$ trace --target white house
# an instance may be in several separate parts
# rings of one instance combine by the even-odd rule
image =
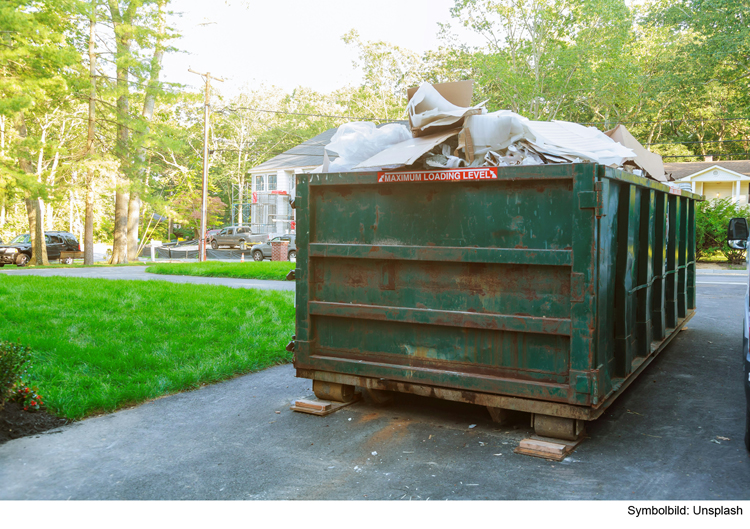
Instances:
[[[243,210],[250,209],[251,226],[254,233],[288,233],[295,229],[295,212],[290,205],[290,199],[294,194],[296,174],[309,172],[323,163],[325,146],[329,144],[337,128],[332,128],[272,158],[248,171],[249,176],[247,188],[243,194]],[[329,158],[333,160],[337,156],[329,152]]]
[[[738,203],[744,205],[748,203],[748,195],[750,195],[750,161],[746,160],[720,161],[707,160],[703,162],[686,162],[665,164],[665,172],[671,174],[677,184],[689,184],[693,192],[701,195],[705,195],[707,199],[726,198],[732,198]]]

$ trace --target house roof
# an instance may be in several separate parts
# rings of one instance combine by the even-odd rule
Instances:
[[[664,166],[665,173],[670,174],[673,179],[676,180],[690,176],[710,168],[716,166],[750,177],[750,160],[733,160],[731,161],[715,161],[693,162],[681,162],[665,163]]]
[[[692,174],[676,181],[689,182],[707,181],[709,182],[714,181],[718,182],[742,180],[750,180],[750,175],[746,175],[724,167],[718,164],[716,164]]]
[[[294,169],[308,167],[316,167],[323,164],[324,147],[329,144],[332,137],[338,128],[332,128],[268,160],[257,166],[250,169],[248,173],[258,173],[271,170],[288,169]],[[339,156],[329,151],[329,159],[333,160]]]
[[[329,144],[338,127],[334,127],[276,156],[257,166],[250,169],[248,173],[261,173],[265,171],[280,170],[289,170],[305,168],[313,168],[323,164],[325,146]],[[328,151],[329,160],[333,161],[339,156],[332,151]],[[390,123],[396,123],[404,125],[408,127],[408,121],[395,121]],[[378,124],[379,128],[389,123]]]

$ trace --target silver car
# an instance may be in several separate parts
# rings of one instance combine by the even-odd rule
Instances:
[[[238,247],[242,249],[255,243],[266,241],[268,238],[268,234],[253,234],[249,226],[232,226],[221,229],[218,233],[214,235],[210,242],[211,248],[215,250],[223,246],[231,248]]]
[[[290,260],[296,259],[296,236],[293,234],[289,234],[276,237],[265,243],[255,245],[252,249],[252,256],[255,261],[261,261],[272,256],[272,247],[270,243],[277,241],[288,241],[289,243],[287,249],[287,259]]]

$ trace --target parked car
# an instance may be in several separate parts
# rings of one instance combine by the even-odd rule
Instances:
[[[744,307],[742,355],[744,358],[744,385],[746,401],[746,413],[745,444],[748,451],[750,451],[750,330],[747,325],[750,325],[750,280],[746,293]],[[750,230],[746,218],[735,218],[730,220],[727,237],[729,246],[735,249],[742,249],[746,250],[750,244]],[[750,279],[750,267],[749,269],[749,281]]]
[[[0,267],[6,264],[15,264],[18,266],[25,266],[31,258],[32,252],[30,234],[24,234],[16,237],[5,245],[0,245]],[[81,251],[79,242],[72,233],[61,231],[47,231],[45,235],[47,254],[48,260],[59,260],[62,251]]]
[[[216,234],[217,234],[222,230],[218,229],[212,229],[206,231],[206,244],[211,244],[211,242]]]
[[[261,261],[272,256],[272,247],[270,243],[277,241],[288,241],[289,243],[287,249],[287,259],[289,260],[296,259],[297,252],[296,251],[296,235],[291,234],[276,237],[265,243],[255,245],[252,249],[252,256],[255,261]]]
[[[268,238],[268,234],[253,234],[250,227],[246,226],[232,226],[221,229],[213,238],[210,243],[212,249],[219,249],[222,245],[230,248],[237,247],[243,248],[254,243],[265,242]]]

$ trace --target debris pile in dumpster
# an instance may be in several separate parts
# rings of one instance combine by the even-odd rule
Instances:
[[[488,113],[483,103],[471,106],[472,80],[434,85],[427,83],[409,90],[407,110],[410,125],[391,124],[378,128],[372,123],[358,122],[341,126],[326,149],[341,156],[331,163],[326,156],[324,163],[316,172],[380,171],[411,166],[423,169],[448,169],[464,167],[535,165],[559,163],[592,162],[626,171],[660,181],[666,181],[661,157],[647,150],[621,125],[605,133],[596,128],[565,121],[533,121],[507,109]]]

